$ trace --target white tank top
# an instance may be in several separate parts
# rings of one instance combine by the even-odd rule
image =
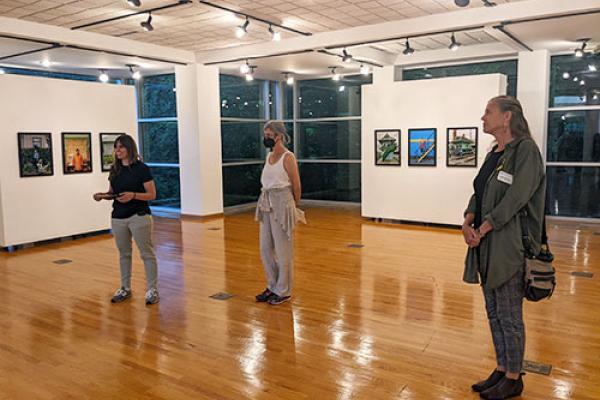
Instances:
[[[265,165],[262,172],[261,179],[262,189],[267,190],[281,188],[291,186],[291,182],[287,173],[284,167],[284,159],[290,151],[286,151],[275,164],[272,165],[269,163],[270,151],[267,155]]]

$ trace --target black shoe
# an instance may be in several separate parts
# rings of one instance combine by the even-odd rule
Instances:
[[[278,305],[288,301],[291,300],[291,296],[279,296],[275,294],[273,294],[273,295],[270,299],[269,297],[268,303],[271,305]]]
[[[542,245],[541,248],[540,252],[536,258],[540,260],[541,261],[547,262],[551,262],[555,259],[553,255],[550,251],[548,246],[546,245]]]
[[[487,379],[476,383],[471,386],[474,391],[479,393],[484,391],[492,387],[498,383],[505,376],[505,372],[496,370],[494,370]]]
[[[505,376],[500,382],[491,388],[484,391],[480,393],[481,397],[486,400],[502,400],[509,399],[515,397],[520,396],[523,391],[524,387],[522,378],[521,374],[517,380],[510,379]]]
[[[256,301],[259,302],[267,302],[272,296],[276,296],[275,293],[271,292],[268,288],[258,295],[255,296]]]

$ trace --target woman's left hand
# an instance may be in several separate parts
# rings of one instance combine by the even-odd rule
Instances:
[[[116,200],[120,202],[121,203],[127,203],[134,199],[134,193],[132,192],[123,192]]]

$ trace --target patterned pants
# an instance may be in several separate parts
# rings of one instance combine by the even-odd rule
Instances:
[[[486,305],[486,309],[491,331],[496,354],[497,365],[506,368],[507,372],[517,373],[521,372],[525,347],[525,329],[523,319],[524,282],[522,272],[518,272],[508,281],[498,288],[494,289],[483,289]]]

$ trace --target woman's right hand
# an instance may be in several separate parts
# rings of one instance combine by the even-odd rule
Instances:
[[[96,193],[93,195],[93,199],[98,202],[106,198],[104,193]]]
[[[474,228],[469,225],[463,225],[462,227],[462,231],[465,242],[469,247],[476,247],[479,245],[480,241],[480,237],[477,233]]]

